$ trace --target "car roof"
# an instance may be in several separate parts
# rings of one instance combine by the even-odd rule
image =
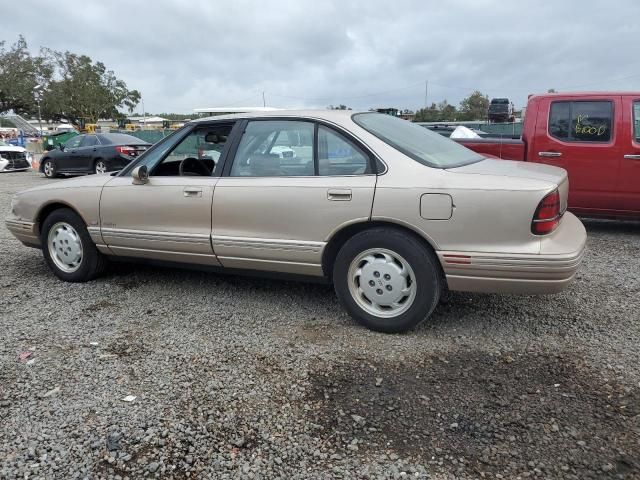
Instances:
[[[253,118],[269,118],[292,117],[318,119],[340,123],[351,117],[354,113],[377,113],[375,112],[367,112],[348,110],[338,110],[309,109],[305,110],[285,110],[263,111],[258,111],[234,114],[226,115],[212,116],[193,120],[189,123],[200,123],[214,121],[233,120]]]

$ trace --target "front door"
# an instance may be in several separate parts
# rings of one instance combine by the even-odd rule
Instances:
[[[212,202],[214,189],[218,181],[214,160],[198,158],[205,142],[212,135],[210,130],[215,129],[215,139],[223,144],[232,126],[222,127],[196,127],[173,147],[164,150],[161,144],[140,160],[149,167],[149,182],[142,185],[134,185],[130,176],[114,177],[103,189],[100,212],[102,239],[115,255],[143,257],[161,260],[219,266],[210,242]]]
[[[81,164],[81,158],[80,153],[81,145],[86,136],[87,135],[78,135],[71,138],[64,144],[65,148],[57,161],[59,170],[74,172],[82,171]]]
[[[343,133],[323,125],[301,120],[254,120],[247,123],[235,152],[226,163],[225,171],[214,192],[212,244],[220,261],[225,267],[278,271],[297,274],[322,275],[322,253],[328,239],[343,226],[370,218],[376,180],[371,159],[365,151]]]
[[[622,107],[619,95],[586,101],[555,101],[548,99],[541,103],[538,123],[529,155],[534,161],[564,167],[568,172],[570,189],[569,196],[569,209],[577,213],[604,213],[615,209],[617,204],[616,193],[620,161],[622,154],[620,140],[622,133],[613,120],[621,115]]]
[[[624,146],[618,183],[618,207],[621,215],[625,215],[629,214],[635,216],[640,215],[640,98],[636,99],[626,98],[624,108],[624,123],[628,137],[624,139]]]
[[[99,143],[96,135],[90,134],[86,134],[76,152],[76,167],[77,169],[90,172],[94,170],[93,160],[97,147]]]

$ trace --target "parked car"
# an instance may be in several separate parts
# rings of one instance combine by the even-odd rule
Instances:
[[[490,103],[488,110],[488,118],[490,122],[494,122],[498,123],[503,122],[513,122],[514,118],[513,105],[508,98],[493,98]]]
[[[521,139],[458,139],[461,144],[481,154],[489,154],[500,158],[547,164],[561,167],[568,171],[570,186],[568,204],[569,210],[581,216],[626,219],[640,219],[640,93],[593,92],[589,93],[561,93],[534,95],[529,98]]]
[[[86,134],[74,136],[55,149],[45,152],[40,163],[39,171],[50,178],[63,174],[67,175],[88,174],[94,173],[99,174],[122,169],[150,147],[149,143],[130,135],[118,133],[105,133],[101,134]]]
[[[31,168],[29,153],[23,147],[13,146],[4,141],[0,141],[0,172],[24,171]]]
[[[431,315],[444,290],[534,294],[559,292],[571,282],[583,256],[587,233],[578,218],[566,211],[568,186],[566,170],[552,166],[488,159],[420,126],[384,114],[325,111],[256,113],[198,119],[161,141],[115,175],[90,176],[41,186],[14,195],[6,225],[23,244],[41,249],[50,268],[62,280],[79,283],[93,279],[103,271],[108,259],[139,259],[197,265],[219,271],[263,271],[331,280],[343,307],[359,322],[376,331],[399,332],[412,328]],[[296,149],[300,164],[291,164],[264,144],[286,132],[288,138],[298,138]],[[226,137],[219,161],[198,159],[200,144],[213,134]]]

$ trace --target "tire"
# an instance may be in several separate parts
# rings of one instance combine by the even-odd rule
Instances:
[[[45,159],[42,165],[42,170],[46,178],[54,178],[58,176],[57,172],[57,168],[55,164],[52,159],[46,158],[48,159]]]
[[[94,164],[93,173],[96,174],[103,174],[107,172],[108,171],[106,162],[102,159],[97,159]]]
[[[82,218],[70,209],[62,208],[51,212],[43,222],[41,230],[41,242],[43,254],[47,264],[59,279],[70,282],[87,282],[100,274],[106,269],[107,259],[97,249],[92,241]]]
[[[336,293],[343,306],[354,319],[371,330],[388,333],[401,333],[412,329],[430,317],[439,302],[443,288],[441,268],[435,255],[416,237],[393,228],[377,227],[359,233],[350,238],[339,251],[333,269],[333,280]],[[370,300],[379,300],[378,304]]]

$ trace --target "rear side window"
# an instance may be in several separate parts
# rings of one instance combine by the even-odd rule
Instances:
[[[608,142],[612,139],[613,113],[613,104],[609,101],[563,101],[551,103],[548,130],[550,135],[561,140],[571,142]]]
[[[318,133],[318,172],[320,176],[358,175],[371,173],[369,157],[341,135],[323,126],[319,126]]]

